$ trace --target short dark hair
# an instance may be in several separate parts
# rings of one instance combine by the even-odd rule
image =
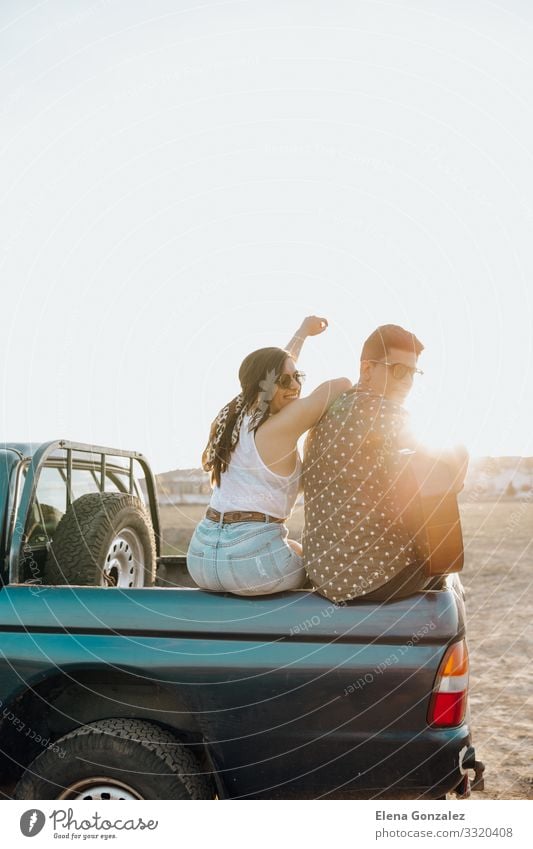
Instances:
[[[386,359],[391,348],[395,348],[406,351],[414,352],[417,358],[424,349],[423,345],[413,333],[406,330],[399,325],[387,324],[379,327],[366,339],[361,352],[360,360],[381,359]]]

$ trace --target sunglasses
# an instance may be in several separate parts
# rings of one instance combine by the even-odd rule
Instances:
[[[293,379],[301,386],[305,378],[305,373],[298,371],[296,371],[291,374],[285,373],[280,375],[275,379],[275,383],[282,389],[286,390],[291,388],[292,383]]]
[[[392,375],[396,380],[401,380],[409,374],[412,378],[415,374],[424,375],[423,371],[415,367],[411,367],[401,363],[390,363],[379,360],[367,360],[370,362],[380,364],[386,366],[391,369]]]

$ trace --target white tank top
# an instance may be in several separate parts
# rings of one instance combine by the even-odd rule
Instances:
[[[285,518],[290,515],[295,504],[299,489],[301,472],[301,460],[297,452],[296,468],[290,476],[284,476],[274,473],[262,462],[255,444],[254,433],[247,431],[251,416],[247,415],[243,420],[237,445],[231,456],[227,470],[221,474],[220,487],[214,486],[209,506],[220,512],[239,511],[255,511],[267,514],[276,518]]]

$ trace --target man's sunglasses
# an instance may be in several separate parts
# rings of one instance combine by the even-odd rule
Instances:
[[[367,360],[370,362],[380,364],[386,366],[391,369],[392,376],[396,379],[401,380],[409,374],[412,378],[415,374],[424,375],[423,371],[415,367],[411,367],[401,363],[390,363],[379,360]]]
[[[291,374],[285,373],[280,375],[275,379],[275,383],[282,389],[286,390],[291,388],[292,383],[293,379],[301,386],[305,378],[305,373],[298,371],[296,371]]]

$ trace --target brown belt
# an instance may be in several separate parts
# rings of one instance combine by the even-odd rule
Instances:
[[[252,522],[265,522],[284,523],[287,519],[273,517],[263,513],[251,511],[232,511],[223,513],[223,523]],[[214,521],[219,522],[222,514],[208,506],[206,513],[206,517]]]

